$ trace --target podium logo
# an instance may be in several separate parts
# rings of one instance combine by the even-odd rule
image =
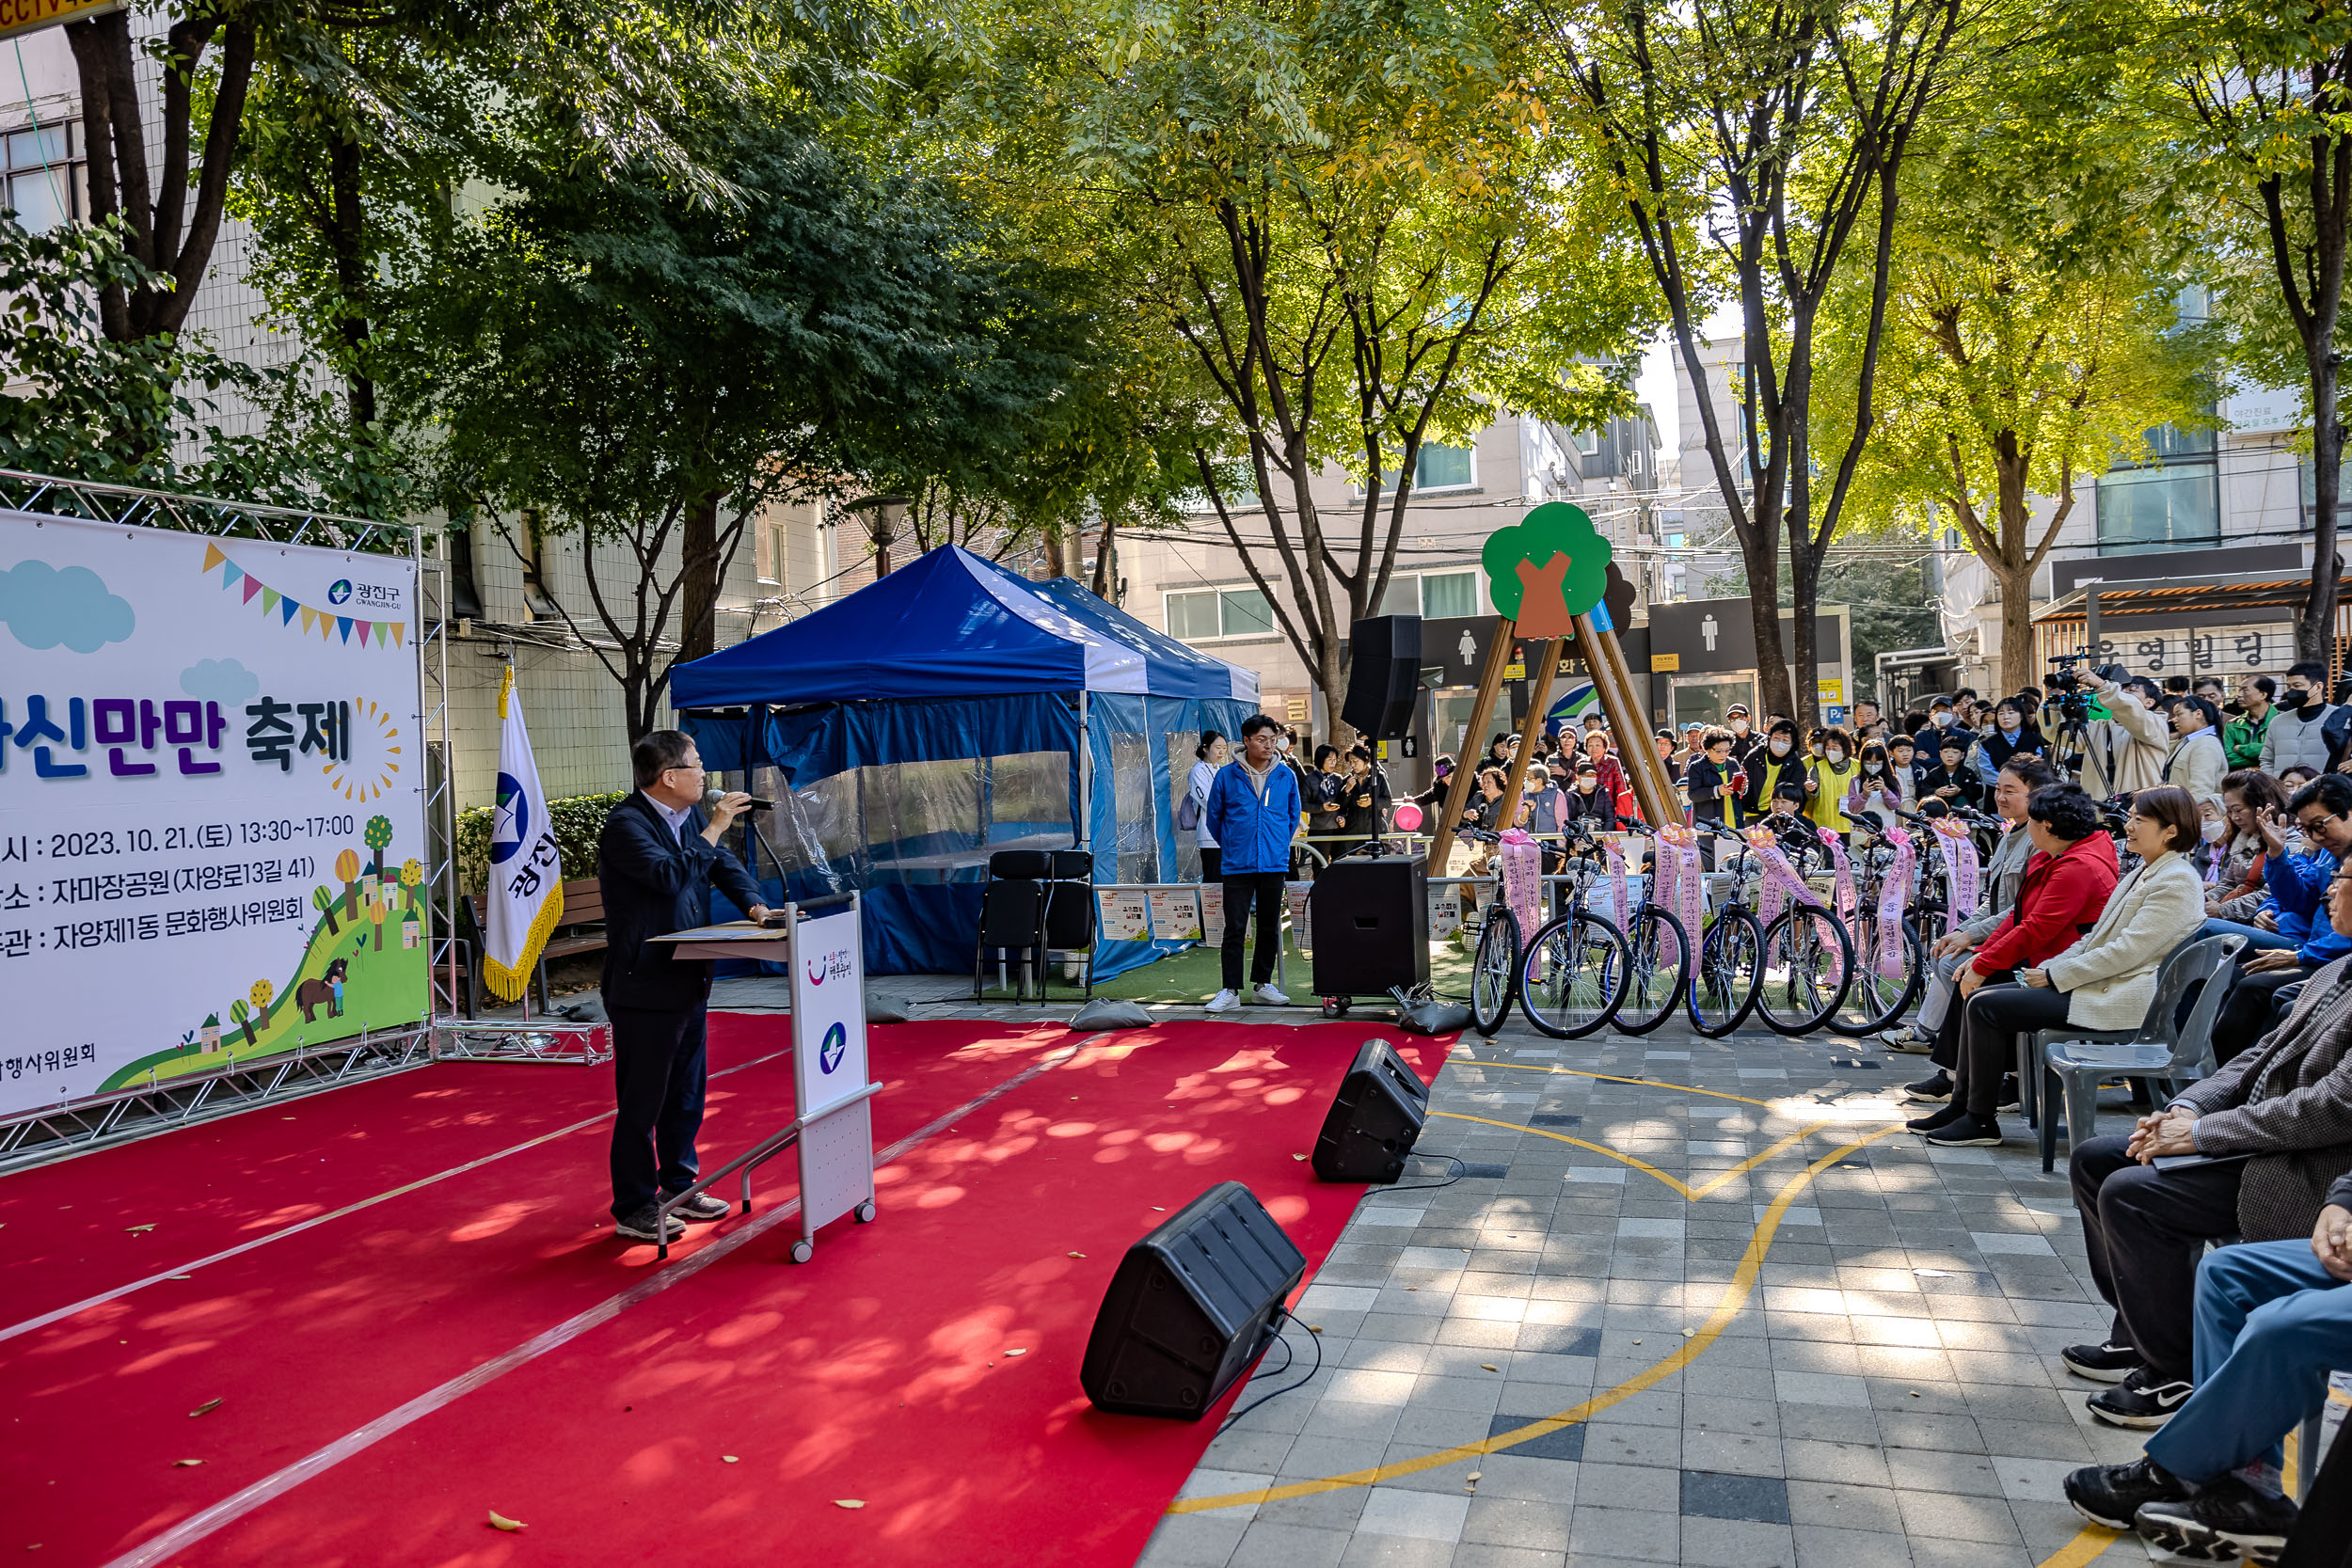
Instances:
[[[820,987],[827,979],[848,975],[851,969],[850,951],[845,948],[806,961],[805,967],[808,983],[812,988]]]
[[[328,591],[328,597],[331,604],[340,606],[349,601],[352,596],[353,589],[349,579],[343,578],[331,584]]]
[[[846,1053],[847,1037],[845,1024],[836,1021],[828,1029],[821,1041],[819,1053],[819,1060],[821,1072],[829,1075],[838,1068]]]

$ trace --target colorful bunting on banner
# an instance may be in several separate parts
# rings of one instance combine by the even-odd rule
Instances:
[[[398,620],[375,621],[340,615],[302,604],[278,589],[272,588],[229,559],[216,546],[208,542],[202,570],[208,575],[218,569],[223,589],[238,588],[242,603],[252,604],[258,596],[262,614],[278,613],[281,626],[292,626],[298,614],[304,634],[315,630],[325,641],[351,642],[356,629],[360,646],[405,645],[405,623]]]

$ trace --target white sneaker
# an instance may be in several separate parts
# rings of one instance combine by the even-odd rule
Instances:
[[[1228,989],[1221,990],[1205,1005],[1205,1011],[1212,1013],[1223,1013],[1235,1009],[1241,1006],[1241,998],[1234,990]]]
[[[1251,994],[1251,1000],[1262,1005],[1280,1006],[1289,1005],[1290,998],[1268,982],[1257,984]]]

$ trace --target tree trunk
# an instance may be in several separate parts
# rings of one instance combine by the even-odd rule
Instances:
[[[1049,580],[1073,575],[1068,569],[1066,543],[1062,525],[1057,522],[1050,522],[1042,529],[1041,539],[1046,574]]]
[[[1804,729],[1820,725],[1820,720],[1817,621],[1812,610],[1818,599],[1820,572],[1820,553],[1808,543],[1797,544],[1797,536],[1807,531],[1792,511],[1790,574],[1793,604],[1794,646],[1791,658],[1782,668],[1783,677],[1790,684],[1793,707],[1783,709]],[[1777,608],[1770,601],[1759,601],[1763,608],[1758,611],[1772,616],[1774,642],[1779,641]],[[1759,673],[1770,668],[1759,642]]]
[[[373,425],[377,417],[375,388],[367,369],[370,335],[369,281],[364,250],[363,204],[360,178],[362,149],[355,136],[344,131],[331,144],[328,175],[328,231],[325,236],[333,256],[341,299],[339,326],[343,344],[350,422],[358,429]]]
[[[1117,518],[1115,514],[1105,514],[1098,542],[1092,589],[1096,596],[1107,603],[1114,603],[1117,580],[1116,566]]]
[[[679,662],[701,658],[715,651],[715,612],[720,591],[717,526],[719,494],[711,493],[694,499],[685,507],[681,521],[681,613]]]
[[[2340,420],[2336,357],[2332,346],[2338,301],[2327,300],[2311,337],[2316,352],[2309,354],[2314,419],[2314,451],[2313,560],[2311,587],[2296,621],[2297,658],[2321,662],[2337,674],[2335,626],[2340,588],[2337,514],[2345,431]]]

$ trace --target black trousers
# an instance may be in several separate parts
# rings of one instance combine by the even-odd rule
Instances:
[[[1243,947],[1253,902],[1258,915],[1257,940],[1250,966],[1250,979],[1257,984],[1272,981],[1281,943],[1282,894],[1284,879],[1280,873],[1229,874],[1221,879],[1224,892],[1224,926],[1221,955],[1223,990],[1240,991],[1243,982]]]
[[[2197,1270],[2207,1242],[2238,1234],[2237,1200],[2242,1161],[2160,1171],[2128,1158],[2122,1135],[2088,1139],[2070,1155],[2070,1173],[2095,1283],[2117,1315],[2108,1341],[2134,1345],[2157,1381],[2191,1381],[2194,1373],[2194,1305]]]
[[[2297,965],[2283,969],[2254,974],[2237,973],[2233,989],[2217,1015],[2212,1037],[2218,1063],[2226,1064],[2233,1056],[2250,1047],[2278,1024],[2284,1013],[2284,1005],[2279,995],[2280,989],[2308,979],[2313,972]]]
[[[623,1220],[655,1200],[658,1193],[675,1194],[691,1185],[699,1171],[695,1141],[704,1114],[707,1073],[706,1008],[698,1005],[689,1012],[611,1007],[618,1111],[610,1153],[613,1217]]]
[[[1200,848],[1201,867],[1201,879],[1204,883],[1221,880],[1221,848],[1211,846],[1204,846]]]
[[[1972,994],[1965,1006],[1947,1010],[1947,1028],[1957,1016],[1960,1020],[1954,1067],[1955,1101],[1976,1115],[1994,1116],[2001,1081],[2016,1063],[2015,1037],[2038,1029],[2060,1026],[2067,1022],[2068,997],[2055,989],[1989,983]]]

